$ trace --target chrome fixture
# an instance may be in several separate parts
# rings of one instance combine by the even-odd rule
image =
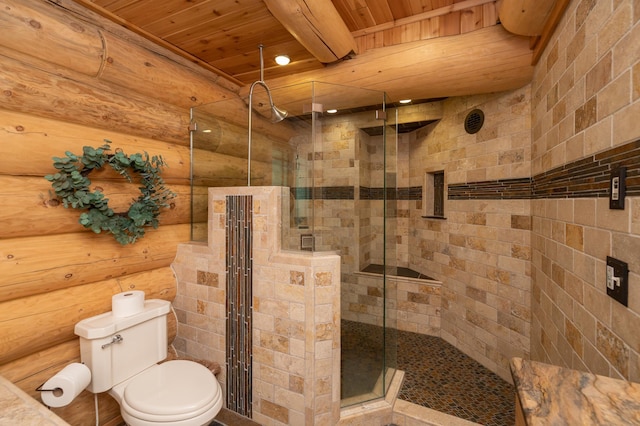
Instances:
[[[104,349],[113,344],[120,343],[123,341],[123,337],[119,334],[115,334],[117,335],[113,336],[111,341],[107,343],[102,345],[101,348]]]
[[[260,62],[260,80],[253,82],[250,87],[249,98],[248,121],[248,179],[248,186],[251,186],[250,176],[251,174],[251,155],[252,133],[252,105],[253,91],[256,85],[261,85],[266,90],[271,108],[271,123],[277,123],[287,118],[288,112],[275,106],[269,89],[267,85],[264,81],[264,70],[263,49],[263,45],[259,44]]]

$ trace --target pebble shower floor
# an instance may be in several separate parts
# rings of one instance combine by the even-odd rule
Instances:
[[[513,386],[439,337],[430,336],[397,330],[397,355],[398,369],[405,371],[405,377],[399,398],[406,401],[488,426],[512,426],[515,422],[515,391]],[[350,370],[359,365],[370,371],[371,365],[378,365],[376,360],[366,360],[372,357],[379,358],[382,351],[377,339],[371,337],[381,335],[381,327],[342,320],[343,372],[345,364]]]

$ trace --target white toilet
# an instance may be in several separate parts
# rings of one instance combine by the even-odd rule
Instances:
[[[153,299],[144,301],[144,309],[139,313],[125,317],[116,317],[110,312],[82,320],[75,327],[75,333],[80,337],[81,359],[91,370],[91,382],[87,388],[90,392],[97,393],[108,391],[120,405],[122,418],[130,426],[174,425],[179,426],[200,426],[209,424],[222,408],[223,398],[220,384],[209,369],[195,362],[182,360],[169,361],[159,364],[167,355],[167,324],[166,317],[170,310],[170,302],[162,300]]]

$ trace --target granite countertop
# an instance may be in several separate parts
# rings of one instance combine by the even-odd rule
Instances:
[[[68,426],[70,425],[55,414],[5,378],[0,375],[0,425],[10,425],[14,426],[17,425],[25,426],[29,425],[38,426],[46,425],[55,426]]]
[[[587,373],[514,357],[511,361],[511,370],[516,389],[527,426],[550,425],[558,426],[565,425],[571,426],[602,425],[640,425],[640,384]]]

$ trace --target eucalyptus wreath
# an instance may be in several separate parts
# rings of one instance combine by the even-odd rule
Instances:
[[[79,223],[97,233],[104,231],[111,233],[120,244],[124,245],[133,243],[145,234],[145,227],[152,226],[155,230],[159,225],[158,216],[162,207],[169,207],[169,201],[177,196],[166,187],[161,175],[162,168],[167,166],[161,156],[150,157],[146,152],[127,155],[119,149],[111,154],[110,140],[105,140],[105,144],[97,148],[84,146],[82,155],[76,155],[67,151],[64,157],[53,157],[53,165],[59,172],[43,177],[51,183],[56,195],[61,199],[64,207],[87,210],[80,215]],[[128,181],[133,182],[132,174],[139,175],[141,184],[140,189],[141,195],[133,201],[127,212],[116,213],[108,205],[108,200],[100,190],[90,191],[91,180],[87,177],[94,169],[100,169],[107,164]]]

